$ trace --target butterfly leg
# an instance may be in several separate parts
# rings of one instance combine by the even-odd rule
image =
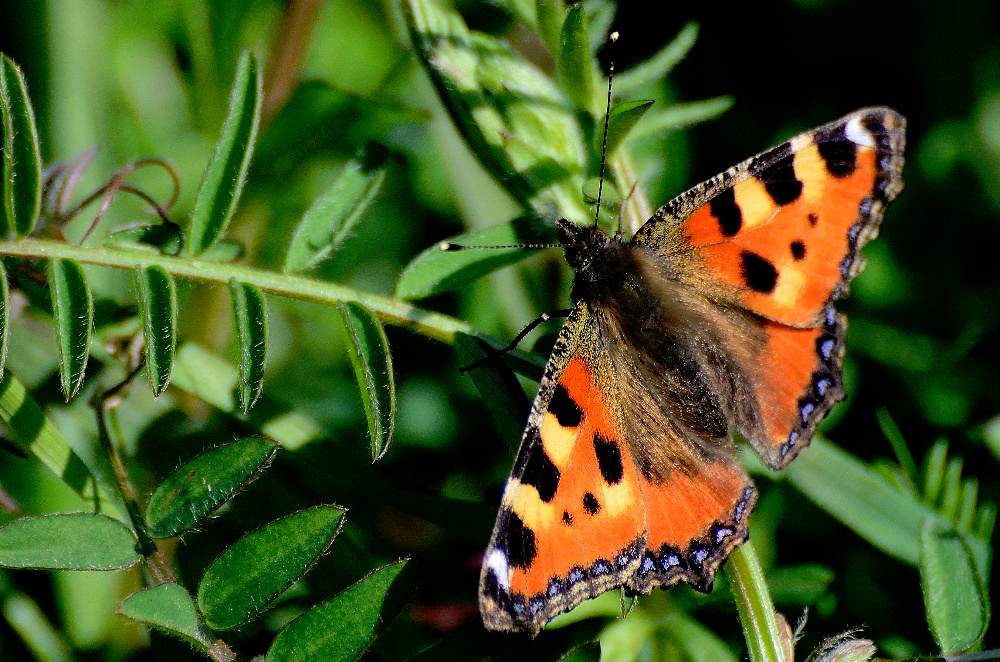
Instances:
[[[497,351],[483,359],[460,369],[460,374],[464,374],[474,369],[485,365],[514,350],[522,339],[536,327],[540,324],[554,318],[563,317],[567,317],[572,311],[572,309],[563,309],[556,311],[543,313],[530,323],[520,332],[515,337],[510,344],[501,350]]]

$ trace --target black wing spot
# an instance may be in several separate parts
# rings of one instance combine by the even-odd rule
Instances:
[[[563,511],[562,516],[562,521],[564,525],[569,526],[573,525],[573,518],[571,514],[567,511]]]
[[[830,142],[823,142],[818,144],[819,153],[825,162],[827,171],[834,177],[843,178],[851,175],[855,170],[857,166],[856,158],[857,150],[855,143],[846,139]]]
[[[548,405],[548,411],[554,415],[561,426],[567,428],[572,428],[578,426],[582,419],[582,411],[569,395],[567,390],[562,384],[558,384]]]
[[[536,538],[534,532],[524,524],[520,517],[515,513],[511,511],[506,526],[506,532],[504,538],[507,558],[510,565],[522,568],[527,568],[531,566],[537,554]]]
[[[804,258],[806,253],[806,249],[804,243],[800,240],[795,240],[790,245],[791,254],[796,261],[800,261]]]
[[[585,510],[588,514],[593,515],[597,514],[602,509],[596,497],[591,492],[586,492],[583,498],[582,503]]]
[[[763,293],[771,293],[775,288],[779,274],[771,262],[757,254],[745,250],[741,255],[744,282],[753,290]]]
[[[811,226],[816,226],[819,219],[818,215],[814,212],[809,212],[807,216],[809,222]]]
[[[794,167],[794,157],[790,152],[757,174],[758,179],[764,184],[768,193],[776,205],[784,205],[792,203],[800,197],[803,185],[796,177]]]
[[[600,471],[605,482],[609,485],[614,485],[618,483],[622,480],[624,469],[620,449],[617,443],[613,441],[607,440],[595,433],[593,441]]]
[[[709,204],[711,213],[718,219],[722,235],[729,237],[736,235],[740,230],[742,226],[742,211],[736,202],[734,189],[730,188],[719,194],[711,200]]]
[[[529,455],[520,479],[522,484],[532,486],[536,488],[542,501],[547,503],[552,500],[558,488],[561,473],[548,456],[542,445],[539,444],[528,450]]]

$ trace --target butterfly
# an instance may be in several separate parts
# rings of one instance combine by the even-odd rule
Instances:
[[[685,581],[701,592],[710,592],[718,566],[748,537],[748,519],[758,493],[737,457],[733,433],[743,436],[771,468],[782,469],[807,445],[821,420],[844,395],[842,374],[847,319],[832,306],[865,263],[858,250],[877,234],[884,210],[902,188],[905,118],[889,108],[866,108],[788,140],[687,191],[664,205],[629,240],[561,219],[558,226],[567,261],[575,273],[571,311],[557,339],[540,382],[482,566],[479,594],[480,613],[488,629],[536,633],[553,617],[613,587],[641,595]]]

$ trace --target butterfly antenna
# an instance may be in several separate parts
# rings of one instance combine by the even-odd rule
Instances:
[[[614,63],[612,59],[609,66],[609,75],[607,95],[605,119],[603,133],[599,179],[599,186],[595,216],[595,229],[598,225],[602,197],[606,156],[607,141],[609,129],[610,109],[612,94],[612,85],[614,70]],[[616,30],[609,35],[610,42],[613,43],[617,41],[619,34]]]
[[[565,246],[560,243],[522,244],[500,245],[469,245],[457,244],[450,242],[442,242],[439,246],[439,250],[448,252],[477,249],[541,249],[559,247]]]

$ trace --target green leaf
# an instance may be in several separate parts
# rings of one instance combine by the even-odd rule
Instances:
[[[337,308],[347,336],[347,348],[361,395],[368,423],[373,463],[381,458],[388,449],[394,432],[396,399],[394,374],[388,340],[381,324],[363,305],[352,302],[338,304]]]
[[[606,149],[607,157],[611,158],[636,124],[655,103],[651,100],[639,100],[621,103],[612,108],[609,121]]]
[[[177,298],[174,280],[164,268],[158,265],[144,267],[138,265],[133,271],[137,291],[143,330],[146,371],[154,396],[159,396],[169,383],[176,348],[177,314]]]
[[[260,121],[262,86],[257,60],[251,52],[245,50],[239,60],[230,99],[229,112],[220,137],[199,189],[191,219],[191,226],[186,251],[196,257],[211,247],[226,229],[237,206],[252,155]]]
[[[486,169],[516,200],[542,218],[564,217],[582,223],[591,215],[579,194],[588,160],[583,130],[571,105],[553,81],[502,42],[482,33],[470,32],[459,15],[430,0],[407,0],[403,4],[411,34],[419,56],[444,105],[467,144]]]
[[[4,617],[11,627],[20,637],[39,662],[72,662],[72,646],[67,642],[63,632],[52,624],[37,603],[25,594],[14,592],[5,597],[2,609]]]
[[[102,244],[120,250],[140,251],[153,255],[167,254],[172,255],[177,253],[181,247],[181,236],[175,226],[160,223],[158,224],[138,224],[116,229],[103,239]]]
[[[566,11],[565,18],[562,26],[558,59],[559,76],[563,88],[578,107],[589,111],[594,103],[592,62],[587,27],[587,17],[582,4],[572,4]]]
[[[249,411],[261,394],[265,372],[268,336],[267,314],[263,295],[257,286],[232,279],[229,284],[236,332],[236,340],[240,359],[239,370],[240,377],[239,388],[240,405],[244,413]]]
[[[601,658],[601,643],[595,641],[583,645],[571,651],[564,656],[559,658],[560,662],[600,662]]]
[[[494,359],[470,370],[467,374],[471,376],[503,440],[512,448],[516,448],[520,442],[527,418],[530,405],[515,375],[497,354],[496,350],[489,348]],[[464,368],[484,360],[488,357],[485,342],[464,334],[456,334],[455,347],[460,364]]]
[[[629,143],[651,135],[673,131],[714,118],[729,109],[733,103],[733,98],[728,96],[722,96],[702,101],[674,104],[658,110],[653,110],[647,114],[644,120],[636,126],[628,136]]]
[[[278,634],[267,654],[267,662],[308,662],[314,660],[329,662],[349,662],[359,659],[372,643],[392,621],[401,610],[414,590],[416,582],[415,567],[403,560],[376,570],[328,601],[317,606],[295,619]]]
[[[978,570],[971,550],[961,534],[935,518],[926,518],[921,530],[920,543],[920,562],[921,582],[927,619],[932,633],[943,654],[947,655],[963,652],[981,641],[990,620],[990,608],[988,592]]]
[[[109,570],[127,568],[140,560],[136,547],[136,538],[130,529],[120,521],[102,514],[86,513],[61,513],[34,517],[27,517],[16,520],[0,528],[0,567],[17,568],[80,570]]]
[[[6,362],[8,347],[10,319],[10,296],[9,287],[6,270],[2,261],[0,261],[0,376],[4,373]]]
[[[175,471],[160,484],[151,497],[146,509],[147,533],[154,538],[166,538],[174,536],[208,516],[259,476],[275,457],[280,445],[273,440],[262,437],[251,437],[207,450]]]
[[[20,381],[9,371],[5,371],[0,382],[0,417],[10,435],[10,439],[20,448],[34,456],[82,498],[89,501],[96,497],[96,480],[83,460],[73,449]],[[106,494],[100,500],[106,504]]]
[[[295,229],[286,256],[284,272],[295,272],[314,267],[339,248],[379,191],[385,176],[385,167],[372,167],[351,159],[341,170],[325,193],[319,197],[305,213]]]
[[[926,517],[940,518],[939,514],[919,500],[911,493],[898,489],[877,471],[823,439],[815,437],[811,443],[784,472],[792,483],[825,510],[881,550],[914,566],[919,564],[921,531]],[[990,554],[985,542],[971,537],[968,541],[977,559],[985,559]]]
[[[931,505],[936,505],[942,492],[946,468],[948,443],[940,439],[932,447],[925,458],[924,481],[924,500]]]
[[[699,28],[697,23],[691,22],[684,26],[672,42],[663,48],[650,59],[616,76],[614,81],[615,91],[619,94],[623,94],[644,85],[660,81],[684,58],[696,42]]]
[[[38,218],[41,206],[42,180],[42,161],[33,109],[21,69],[8,57],[3,54],[0,58],[0,129],[2,133],[2,174],[3,210],[6,221],[6,231],[15,233],[19,238],[31,232]]]
[[[536,0],[536,13],[539,33],[552,53],[559,52],[562,30],[562,26],[565,16],[563,0]]]
[[[471,248],[464,250],[442,250],[441,243],[426,249],[409,263],[400,276],[396,289],[396,296],[405,299],[419,299],[454,290],[476,279],[503,267],[516,263],[530,256],[532,251],[520,244],[531,244],[550,243],[557,239],[552,228],[526,217],[522,217],[503,224],[454,236],[446,242],[455,245],[497,247],[493,248]]]
[[[828,591],[831,584],[835,578],[834,572],[826,566],[815,564],[804,564],[802,565],[776,568],[767,573],[767,580],[774,602],[780,604],[800,606],[808,606],[816,604]]]
[[[123,601],[116,613],[188,640],[203,650],[210,644],[201,626],[198,613],[193,599],[186,589],[175,583],[165,583],[133,594]]]
[[[56,327],[56,336],[62,389],[67,402],[76,394],[82,384],[89,355],[89,344],[93,321],[93,299],[82,268],[76,261],[69,259],[54,259],[49,262],[49,282]]]
[[[728,645],[710,630],[693,619],[681,614],[672,614],[659,623],[660,636],[668,640],[673,645],[683,650],[682,659],[688,662],[735,662],[739,660]]]
[[[240,626],[258,615],[276,598],[304,574],[328,548],[341,529],[344,511],[341,507],[326,505],[301,511],[271,523],[237,541],[209,566],[200,582],[197,598],[207,625],[212,629],[227,630]]]

